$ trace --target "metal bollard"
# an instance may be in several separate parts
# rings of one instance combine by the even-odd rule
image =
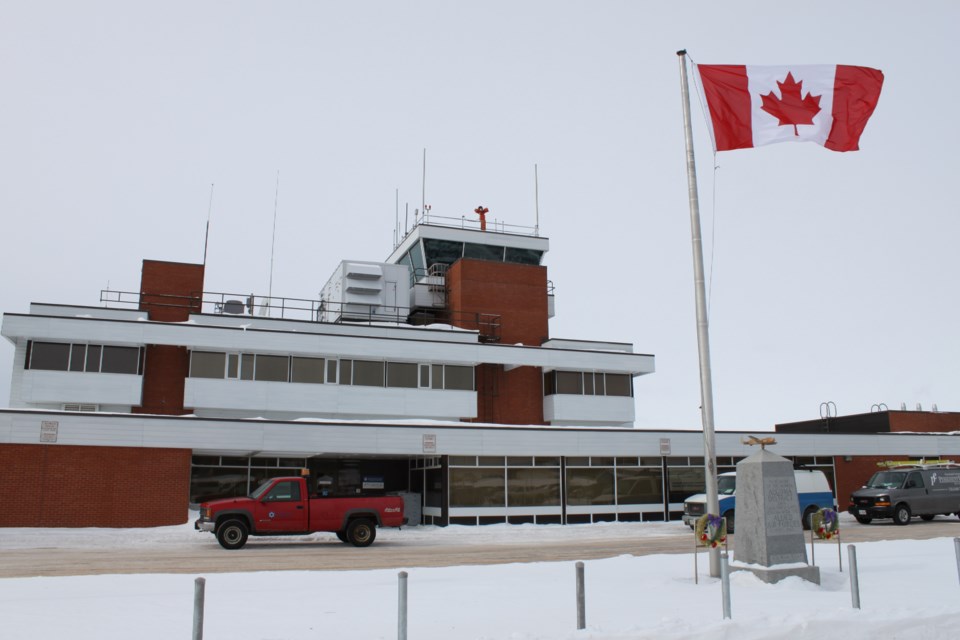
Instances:
[[[408,576],[407,572],[402,571],[398,573],[399,585],[398,614],[398,640],[407,640],[407,580]]]
[[[721,582],[722,590],[723,612],[723,618],[728,619],[732,618],[731,609],[730,588],[729,581],[729,567],[728,554],[725,552],[721,554]]]
[[[861,609],[860,602],[856,554],[856,550],[854,545],[848,545],[848,562],[850,569],[850,586],[851,590],[852,606],[857,609]]]
[[[958,574],[958,579],[960,579],[960,538],[954,538],[954,543]]]
[[[202,640],[203,636],[204,609],[205,595],[205,579],[199,576],[195,581],[194,611],[193,620],[193,640]]]
[[[585,598],[584,575],[584,563],[578,561],[576,564],[576,588],[577,610],[577,630],[585,629]]]

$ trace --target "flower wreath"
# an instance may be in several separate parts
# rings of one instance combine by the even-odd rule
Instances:
[[[695,531],[696,538],[701,545],[714,548],[726,542],[727,538],[726,521],[722,517],[710,514],[706,514],[697,520]]]
[[[816,534],[818,538],[829,540],[835,536],[839,536],[839,515],[836,510],[830,509],[821,509],[813,514],[811,518],[811,527]]]

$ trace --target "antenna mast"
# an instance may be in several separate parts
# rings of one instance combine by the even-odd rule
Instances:
[[[209,234],[210,220],[211,216],[214,185],[212,182],[210,188],[210,193],[208,207],[208,216],[206,224],[204,248],[203,259],[203,265],[206,265]]]
[[[534,235],[539,237],[539,212],[538,169],[537,164],[534,165],[535,173],[535,220]]]
[[[278,204],[279,178],[279,170],[277,170],[275,193],[275,200],[273,226],[270,267],[270,272],[267,304],[268,308],[272,300],[272,283],[273,277],[274,255],[276,229],[276,225]]]
[[[425,194],[426,172],[426,148],[424,148],[423,153],[423,161],[422,184],[422,195],[421,212],[425,212]]]

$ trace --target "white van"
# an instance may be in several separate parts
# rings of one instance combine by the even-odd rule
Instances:
[[[816,470],[794,469],[798,495],[799,511],[804,529],[809,529],[811,515],[823,508],[836,509],[836,502],[832,491],[823,472]],[[729,472],[718,475],[718,493],[720,516],[727,518],[727,531],[734,534],[736,498],[736,472]],[[693,528],[706,511],[706,494],[697,494],[688,498],[684,503],[683,522]]]

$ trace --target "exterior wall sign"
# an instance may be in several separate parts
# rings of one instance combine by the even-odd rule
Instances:
[[[660,438],[659,442],[660,454],[662,456],[667,456],[671,455],[671,442],[670,438]]]
[[[383,476],[364,476],[362,482],[362,489],[380,490],[384,489],[385,485]]]
[[[41,421],[40,440],[41,443],[57,443],[59,423],[58,421]]]
[[[436,453],[436,434],[424,434],[422,437],[422,449],[423,453]]]

